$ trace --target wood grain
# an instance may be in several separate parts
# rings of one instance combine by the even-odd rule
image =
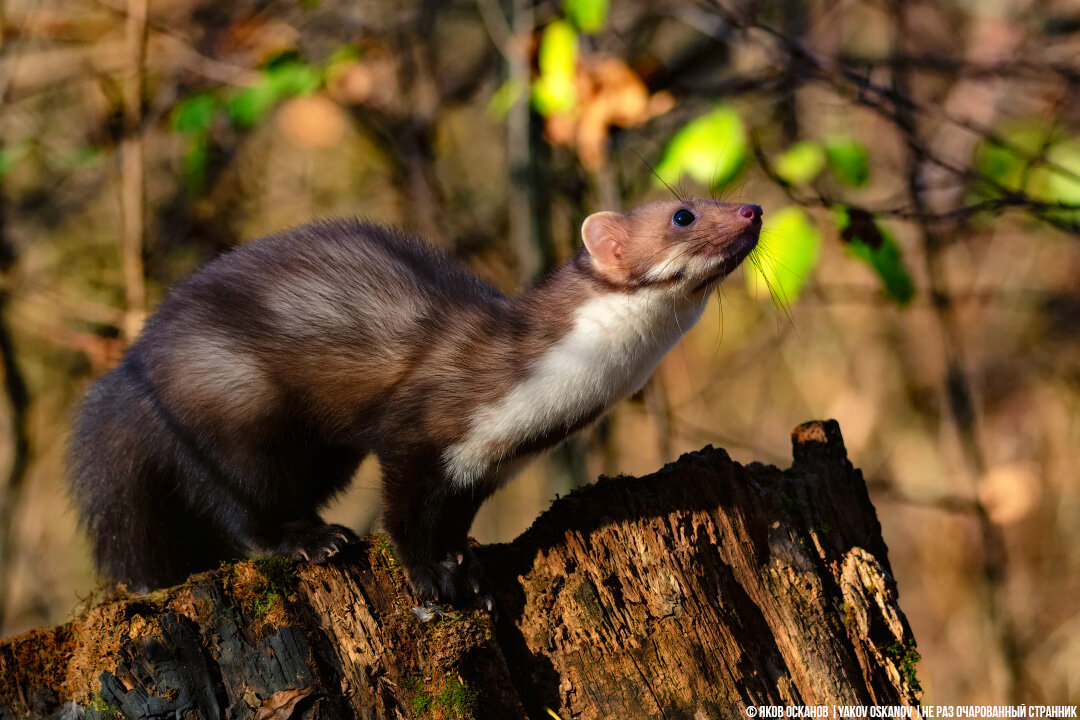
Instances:
[[[324,565],[294,565],[274,558],[239,563],[146,596],[119,595],[102,599],[66,625],[34,631],[0,643],[0,719],[32,717],[141,718],[551,718],[549,710],[563,718],[745,718],[746,705],[913,704],[917,699],[914,640],[899,605],[880,528],[861,475],[848,461],[838,426],[831,421],[803,424],[793,432],[794,463],[787,471],[759,464],[739,465],[722,450],[705,447],[644,478],[607,478],[557,501],[514,543],[478,548],[498,602],[498,621],[479,611],[452,611],[423,624],[412,611],[416,604],[385,536],[368,536]]]

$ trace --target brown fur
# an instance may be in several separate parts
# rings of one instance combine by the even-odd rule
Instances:
[[[322,524],[317,509],[345,486],[365,454],[377,453],[383,469],[385,519],[414,585],[424,597],[457,598],[476,581],[477,569],[444,560],[466,551],[465,534],[478,507],[497,485],[498,477],[463,488],[447,478],[444,452],[470,432],[473,409],[494,406],[531,373],[548,350],[569,333],[578,307],[605,293],[635,294],[648,287],[675,286],[687,297],[709,291],[753,247],[760,222],[739,217],[740,206],[698,201],[653,203],[625,215],[607,214],[586,223],[586,249],[522,296],[508,299],[423,242],[402,233],[359,222],[319,223],[250,243],[211,262],[171,291],[119,366],[96,385],[82,406],[72,442],[72,491],[94,543],[96,560],[108,575],[146,587],[171,583],[221,560],[253,552],[283,552],[315,560],[333,553],[349,532]],[[607,408],[601,405],[497,449],[501,463],[528,456],[558,442]],[[674,227],[670,214],[687,207],[697,218],[692,228]]]

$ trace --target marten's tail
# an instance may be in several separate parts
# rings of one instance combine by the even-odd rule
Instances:
[[[90,391],[79,412],[70,447],[70,487],[82,524],[90,536],[98,569],[109,578],[129,583],[133,589],[142,590],[179,583],[193,572],[215,567],[232,552],[215,527],[192,511],[183,486],[185,473],[194,469],[182,467],[184,454],[174,433],[146,393],[142,392],[130,366],[125,363],[99,380]]]

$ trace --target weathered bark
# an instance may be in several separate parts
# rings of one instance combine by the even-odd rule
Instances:
[[[276,559],[239,563],[148,595],[106,598],[66,625],[27,633],[0,644],[0,718],[72,716],[74,701],[83,717],[174,718],[551,718],[548,708],[562,718],[744,718],[747,704],[911,704],[916,698],[914,641],[899,606],[880,529],[860,473],[849,464],[835,422],[801,425],[794,433],[794,465],[788,470],[734,463],[723,450],[704,448],[647,477],[607,479],[559,500],[513,543],[478,549],[498,601],[499,621],[479,611],[454,612],[422,624],[387,539],[371,536],[323,565],[297,565]]]

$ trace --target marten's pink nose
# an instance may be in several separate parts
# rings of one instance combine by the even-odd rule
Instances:
[[[758,224],[761,222],[762,210],[760,206],[752,204],[743,204],[738,211],[738,215],[753,224]]]

